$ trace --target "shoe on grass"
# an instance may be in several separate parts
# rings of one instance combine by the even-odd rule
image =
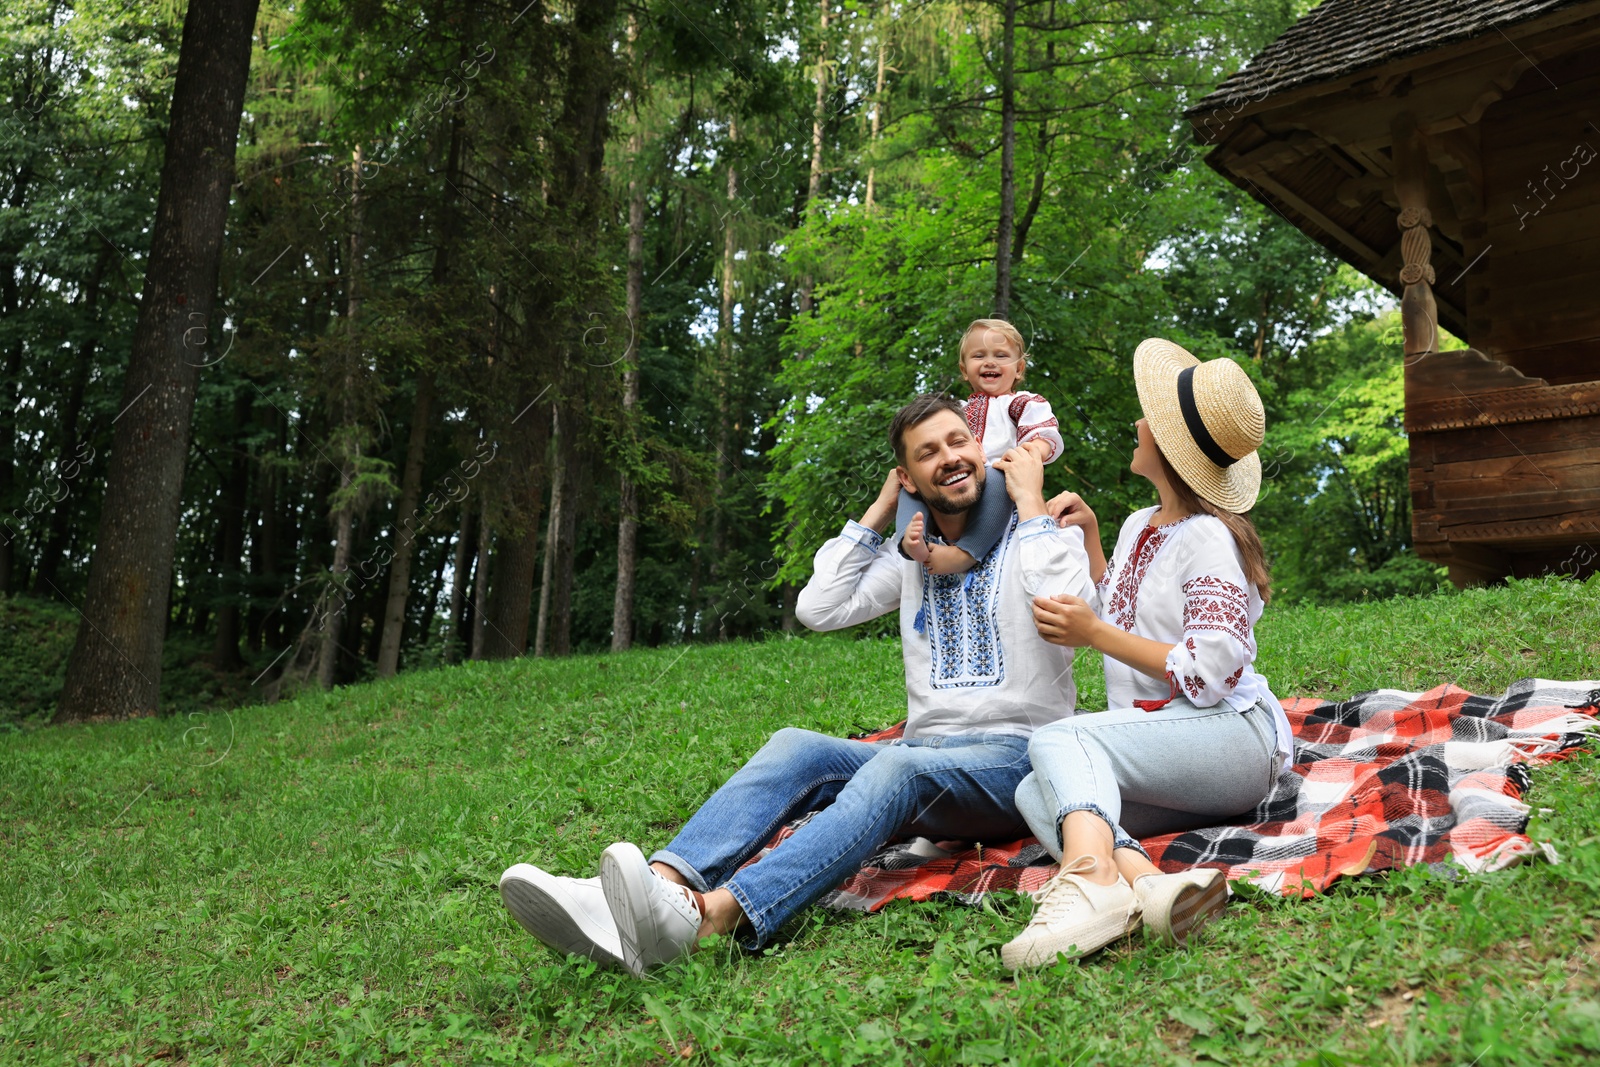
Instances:
[[[1185,945],[1194,932],[1226,907],[1230,892],[1223,872],[1214,869],[1197,868],[1171,874],[1147,874],[1136,879],[1134,890],[1141,907],[1146,928],[1164,943],[1181,946]]]
[[[585,957],[605,966],[620,966],[623,962],[618,934],[598,878],[578,879],[552,875],[530,864],[522,863],[508,868],[500,878],[500,892],[504,906],[525,930],[559,953]]]
[[[636,975],[694,949],[703,917],[692,890],[664,878],[651,868],[640,849],[627,842],[611,844],[602,855],[599,878],[620,939],[623,963]]]
[[[1072,959],[1084,957],[1135,930],[1140,922],[1139,904],[1132,888],[1120,874],[1112,885],[1099,885],[1082,876],[1095,870],[1098,861],[1086,855],[1063,867],[1035,896],[1037,906],[1032,919],[1021,934],[1002,948],[1004,966],[1012,970],[1050,965],[1060,954]]]

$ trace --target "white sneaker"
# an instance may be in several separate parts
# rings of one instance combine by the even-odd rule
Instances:
[[[1197,868],[1173,874],[1149,874],[1137,878],[1133,889],[1140,904],[1147,929],[1165,943],[1183,946],[1195,930],[1225,909],[1229,896],[1229,890],[1223,872],[1214,869]]]
[[[620,965],[622,961],[619,937],[598,878],[582,879],[554,876],[530,864],[523,863],[507,868],[499,881],[503,904],[520,925],[539,940],[559,953],[581,956],[606,966]]]
[[[1023,933],[1002,948],[1002,960],[1008,969],[1044,966],[1054,962],[1059,954],[1075,959],[1090,954],[1138,928],[1141,913],[1133,890],[1120,874],[1112,885],[1098,885],[1081,876],[1096,868],[1096,859],[1085,856],[1064,867],[1035,896],[1037,907],[1033,917]]]
[[[659,875],[649,865],[640,849],[627,842],[611,844],[602,855],[599,878],[620,939],[623,963],[636,975],[694,949],[703,919],[690,890]]]

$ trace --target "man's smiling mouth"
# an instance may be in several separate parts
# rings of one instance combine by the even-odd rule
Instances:
[[[958,484],[967,479],[971,476],[971,471],[963,470],[954,473],[939,481],[938,484],[942,487],[951,487]]]

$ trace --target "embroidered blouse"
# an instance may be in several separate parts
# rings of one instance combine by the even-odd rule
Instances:
[[[1135,512],[1123,525],[1113,554],[1097,587],[1100,617],[1127,632],[1173,646],[1166,659],[1166,680],[1155,679],[1107,655],[1104,668],[1109,708],[1145,707],[1149,711],[1180,695],[1199,708],[1223,702],[1242,711],[1263,700],[1275,711],[1278,751],[1286,760],[1292,757],[1293,743],[1287,716],[1270,690],[1267,680],[1252,669],[1257,647],[1252,628],[1264,609],[1257,588],[1247,580],[1236,544],[1224,522],[1203,513],[1161,526],[1149,526],[1155,506]]]
[[[1032,616],[1032,598],[1067,593],[1089,599],[1094,595],[1081,529],[1060,529],[1047,515],[1020,522],[1014,510],[996,548],[967,573],[931,575],[876,532],[853,521],[816,552],[813,576],[799,595],[795,616],[807,628],[823,632],[849,627],[899,608],[908,705],[907,737],[991,733],[1027,736],[1038,727],[1075,713],[1076,691],[1072,668],[1075,650],[1047,643],[1038,633]]]
[[[1063,452],[1063,443],[1056,418],[1048,401],[1035,394],[1019,392],[990,397],[976,392],[963,404],[967,421],[974,438],[983,446],[987,462],[991,463],[998,459],[1009,449],[1040,438],[1049,444],[1050,452],[1043,462],[1052,463]]]

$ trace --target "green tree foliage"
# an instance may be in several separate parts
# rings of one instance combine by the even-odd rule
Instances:
[[[336,607],[344,613],[334,680],[375,672],[398,547],[414,536],[402,630],[402,667],[442,662],[488,646],[532,644],[543,601],[549,649],[609,645],[622,475],[638,492],[636,639],[645,645],[744,636],[785,625],[817,545],[870,499],[889,464],[887,418],[917,391],[965,392],[955,364],[960,330],[1003,302],[1031,348],[1026,386],[1053,402],[1069,449],[1048,474],[1051,488],[1082,491],[1109,520],[1149,501],[1148,486],[1126,470],[1136,410],[1130,353],[1145,336],[1169,336],[1203,357],[1232,355],[1252,370],[1269,408],[1269,489],[1257,514],[1285,596],[1320,600],[1425,587],[1437,576],[1409,554],[1397,352],[1372,287],[1207,168],[1181,113],[1309,6],[1302,0],[1257,0],[1226,6],[1135,0],[828,0],[641,0],[625,4],[264,0],[258,21],[217,310],[194,334],[201,374],[174,579],[172,633],[210,652],[207,669],[268,687],[312,665],[304,653]],[[147,245],[183,7],[23,0],[0,13],[0,260],[0,359],[7,368],[0,464],[8,590],[79,603]],[[626,311],[629,203],[643,200],[641,311]],[[414,500],[405,498],[413,421],[422,418]],[[623,416],[624,373],[638,367],[638,405]],[[345,570],[336,572],[341,523],[348,518]]]
[[[1283,399],[1264,454],[1265,489],[1255,514],[1273,555],[1278,595],[1288,600],[1340,600],[1432,591],[1444,582],[1444,570],[1412,554],[1408,456],[1404,431],[1403,363],[1395,351],[1400,339],[1399,312],[1390,310],[1374,318],[1353,322],[1309,344],[1300,360],[1319,369],[1313,384],[1294,389]]]

